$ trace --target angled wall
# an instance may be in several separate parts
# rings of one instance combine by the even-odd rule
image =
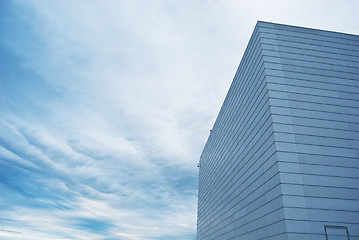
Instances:
[[[350,233],[350,240],[359,239],[359,113],[359,36],[297,27],[266,23],[260,23],[262,50],[266,71],[266,78],[269,94],[281,183],[288,239],[325,239],[325,231],[333,235]],[[348,239],[340,236],[328,236],[328,239]]]
[[[359,239],[359,69],[359,36],[331,32],[262,22],[258,22],[207,142],[200,159],[199,180],[197,239],[316,239],[320,240],[349,239]]]
[[[259,26],[257,26],[254,31],[229,91],[212,130],[200,159],[198,212],[198,239],[259,239],[277,235],[285,232],[284,213],[281,193],[279,172],[275,153],[276,149],[270,107],[265,68],[261,46]]]

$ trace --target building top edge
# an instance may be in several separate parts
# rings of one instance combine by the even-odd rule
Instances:
[[[306,27],[293,25],[285,24],[270,22],[260,20],[258,21],[257,22],[256,27],[267,27],[271,26],[273,28],[280,29],[284,29],[302,31],[308,31],[317,32],[317,34],[322,34],[327,36],[334,35],[332,36],[336,35],[336,36],[340,35],[344,37],[354,38],[358,40],[359,38],[359,34],[348,33],[330,30],[318,29],[319,28]]]

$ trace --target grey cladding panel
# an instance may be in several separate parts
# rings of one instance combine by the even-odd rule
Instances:
[[[202,154],[200,159],[199,180],[197,240],[259,239],[274,239],[284,240],[299,239],[326,240],[335,237],[346,238],[344,233],[348,232],[351,240],[359,238],[359,66],[359,36],[263,22],[258,22]]]

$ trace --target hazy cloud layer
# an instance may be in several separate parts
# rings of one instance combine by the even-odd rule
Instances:
[[[126,240],[163,239],[196,239],[197,172],[196,163],[224,98],[257,20],[261,20],[354,33],[358,33],[359,19],[356,11],[359,7],[359,1],[307,1],[159,1],[76,0],[72,1],[12,1],[4,0],[0,4],[0,239],[122,239]]]

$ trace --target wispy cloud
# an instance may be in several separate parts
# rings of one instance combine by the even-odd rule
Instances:
[[[0,203],[6,207],[11,200],[14,208],[3,208],[2,215],[13,221],[9,226],[16,232],[27,233],[39,239],[54,236],[65,236],[61,233],[75,232],[71,239],[103,239],[104,235],[119,237],[128,236],[128,239],[143,239],[181,233],[186,234],[195,226],[194,218],[187,218],[195,213],[195,207],[188,202],[195,202],[195,191],[191,186],[188,190],[184,186],[192,183],[179,184],[176,188],[176,182],[185,179],[185,175],[179,178],[167,176],[163,173],[163,168],[139,159],[137,155],[133,156],[132,148],[125,157],[116,155],[105,158],[96,158],[76,151],[58,138],[24,127],[19,130],[9,125],[10,130],[14,136],[12,140],[5,142],[1,142],[3,146],[1,153],[1,167],[2,171],[1,182],[2,192],[6,194]],[[21,152],[22,158],[14,153]],[[84,234],[89,230],[93,235]],[[181,170],[176,172],[181,175]],[[173,223],[176,227],[171,227]],[[79,237],[84,235],[88,237]]]

